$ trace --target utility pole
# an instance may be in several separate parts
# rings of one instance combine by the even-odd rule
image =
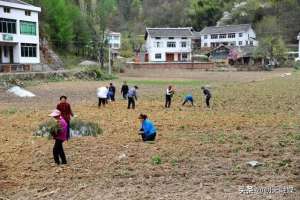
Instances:
[[[109,59],[108,72],[110,76],[112,72],[111,65],[111,47],[109,43],[108,47],[109,45]]]

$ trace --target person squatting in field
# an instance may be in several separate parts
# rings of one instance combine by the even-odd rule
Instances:
[[[194,100],[192,95],[191,94],[187,94],[189,95],[185,96],[184,102],[182,104],[183,107],[187,102],[190,102],[193,107],[194,105]]]
[[[105,105],[107,100],[108,92],[108,87],[101,87],[97,89],[98,105],[99,109],[101,107],[101,103],[104,107]]]
[[[132,109],[135,109],[135,101],[137,101],[137,94],[138,86],[135,86],[131,88],[130,89],[127,96],[128,98],[128,108],[129,110],[132,106]]]
[[[210,107],[210,100],[212,96],[210,90],[206,89],[208,88],[202,87],[201,88],[206,99],[206,104],[209,109]]]
[[[140,114],[139,118],[141,121],[141,127],[139,135],[141,135],[143,141],[154,141],[156,136],[156,128],[153,123],[153,122],[148,119],[147,115],[143,114]]]
[[[170,108],[172,100],[173,94],[174,96],[175,91],[171,85],[167,88],[166,92],[165,107],[166,108]]]
[[[61,115],[61,112],[58,110],[54,110],[49,116],[54,118],[57,121],[58,125],[58,129],[56,133],[51,133],[55,142],[53,149],[53,154],[54,160],[57,165],[63,164],[67,164],[67,162],[63,147],[63,142],[67,140],[67,127],[68,127],[67,123]],[[61,158],[61,163],[60,161]]]
[[[121,88],[121,93],[123,97],[124,100],[127,100],[127,96],[128,94],[129,88],[125,80]]]
[[[67,101],[67,97],[65,96],[61,96],[60,98],[60,102],[57,106],[56,109],[60,111],[61,112],[61,116],[63,117],[66,122],[68,127],[67,128],[67,140],[71,139],[70,138],[70,123],[71,117],[75,116],[74,115],[73,113],[70,105]]]

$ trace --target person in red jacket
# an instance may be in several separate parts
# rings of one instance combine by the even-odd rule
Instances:
[[[74,115],[73,113],[70,105],[67,101],[67,97],[65,96],[61,96],[60,98],[60,102],[57,106],[56,109],[60,111],[61,112],[61,116],[63,117],[66,122],[68,127],[67,128],[67,140],[69,140],[70,136],[70,123],[71,117],[75,116]]]
[[[53,149],[53,154],[54,160],[57,165],[63,164],[67,164],[66,158],[63,147],[63,142],[67,140],[67,124],[63,117],[61,116],[61,112],[58,110],[54,110],[49,116],[54,118],[57,122],[58,124],[58,128],[59,128],[57,132],[50,134],[53,134],[53,138],[55,141],[55,143]],[[60,161],[61,158],[61,163]]]

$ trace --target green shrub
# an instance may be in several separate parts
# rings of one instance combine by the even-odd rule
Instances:
[[[299,70],[300,68],[300,61],[296,61],[293,66],[294,66],[295,71],[296,70]]]
[[[155,165],[159,165],[163,162],[162,161],[159,155],[156,155],[152,157],[151,160],[152,164]]]
[[[79,119],[75,119],[71,121],[70,126],[70,133],[71,137],[88,136],[93,136],[95,137],[103,133],[103,131],[99,126],[98,124],[90,122],[85,122]],[[52,134],[57,132],[59,129],[57,122],[52,119],[48,121],[40,125],[39,125],[38,129],[34,134],[34,136],[47,137],[50,139]]]

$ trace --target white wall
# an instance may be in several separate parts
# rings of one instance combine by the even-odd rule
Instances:
[[[36,63],[40,63],[39,46],[39,29],[38,16],[38,12],[34,11],[31,11],[31,16],[26,16],[25,14],[25,10],[18,9],[14,8],[11,8],[10,13],[4,13],[4,7],[0,6],[0,14],[1,18],[4,18],[17,20],[16,25],[16,34],[6,33],[0,33],[0,42],[4,42],[10,45],[14,46],[14,62],[17,63],[25,64],[29,63],[32,64]],[[20,34],[20,21],[25,21],[36,22],[36,26],[37,28],[36,32],[37,34],[36,36],[26,35]],[[30,57],[21,57],[21,43],[26,43],[37,44],[37,57],[32,58]],[[4,41],[3,39],[3,35],[6,34],[13,36],[13,41]],[[6,60],[1,59],[4,61]]]
[[[165,62],[166,60],[166,53],[174,53],[175,55],[175,61],[178,61],[178,57],[177,54],[180,53],[188,53],[188,59],[190,59],[190,54],[192,50],[191,43],[191,38],[183,39],[180,37],[172,39],[165,38],[157,39],[156,39],[149,36],[148,37],[146,41],[146,48],[149,55],[149,61],[152,62]],[[176,48],[168,48],[167,46],[167,42],[175,42],[176,44]],[[185,47],[181,47],[181,42],[183,42],[183,41],[187,43],[187,46]],[[155,54],[161,54],[161,59],[157,59],[155,58]],[[156,42],[160,42],[160,47],[158,47],[156,46]]]
[[[216,34],[218,35],[218,38],[216,39],[211,39],[211,35],[207,35],[207,39],[206,40],[204,35],[201,35],[201,46],[202,48],[206,46],[203,44],[207,43],[207,46],[205,47],[212,47],[211,44],[212,42],[217,43],[227,42],[230,43],[235,42],[236,46],[247,46],[246,41],[248,41],[248,45],[250,45],[250,41],[253,41],[253,45],[257,47],[258,43],[256,40],[250,38],[256,38],[256,35],[252,28],[249,31],[245,32],[235,32],[235,38],[228,38],[228,35],[229,33],[226,34],[226,38],[220,38],[220,34]],[[242,37],[239,37],[239,33],[243,33]],[[242,45],[239,45],[240,40],[242,43]],[[229,32],[232,33],[234,32]]]

